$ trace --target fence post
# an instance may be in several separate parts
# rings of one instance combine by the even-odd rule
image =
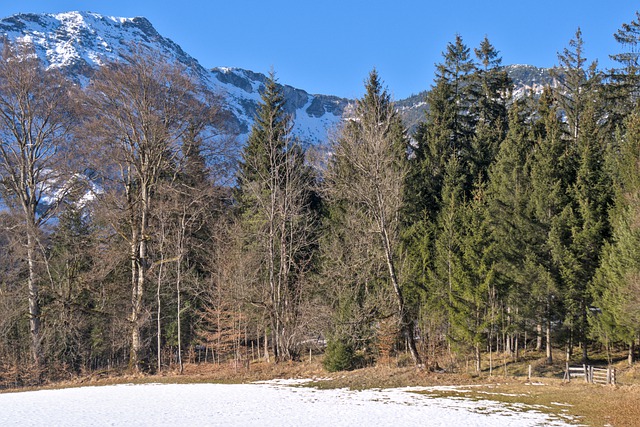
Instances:
[[[585,364],[583,364],[583,370],[584,374],[585,382],[589,383],[589,370],[587,365]]]

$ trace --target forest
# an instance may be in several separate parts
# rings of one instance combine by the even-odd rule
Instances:
[[[272,71],[262,90],[261,100],[248,141],[240,146],[231,136],[216,132],[225,119],[222,97],[205,91],[188,70],[140,47],[122,61],[104,64],[83,86],[71,81],[57,69],[46,69],[28,45],[4,42],[0,71],[0,386],[35,384],[103,371],[180,372],[188,362],[248,364],[256,360],[279,363],[322,353],[327,371],[345,370],[397,360],[425,369],[455,370],[467,359],[479,373],[497,357],[517,360],[524,351],[539,351],[549,364],[560,349],[569,361],[585,362],[594,354],[626,353],[630,365],[638,358],[640,318],[640,13],[614,35],[621,52],[610,56],[618,66],[604,71],[586,57],[580,28],[558,57],[553,86],[515,98],[498,49],[486,38],[471,50],[459,34],[446,46],[425,102],[428,108],[416,131],[408,132],[377,70],[367,76],[363,98],[356,100],[324,148],[311,146],[295,137],[280,85]]]

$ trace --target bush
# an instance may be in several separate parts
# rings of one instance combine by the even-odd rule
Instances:
[[[336,340],[332,339],[328,341],[323,361],[323,365],[327,371],[332,372],[347,370],[351,370],[355,368],[355,362],[354,349],[352,345],[340,339]]]

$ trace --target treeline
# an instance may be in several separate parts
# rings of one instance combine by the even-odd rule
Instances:
[[[306,150],[293,134],[283,95],[273,73],[266,82],[249,140],[236,157],[232,140],[214,132],[224,121],[224,101],[203,89],[189,71],[140,49],[121,61],[102,66],[82,88],[70,83],[55,69],[45,70],[28,46],[5,43],[0,69],[0,187],[3,205],[0,214],[0,384],[24,384],[111,369],[142,371],[182,370],[185,359],[242,364],[259,358],[269,361],[297,360],[308,351],[323,351],[327,370],[348,369],[405,355],[416,365],[431,368],[471,357],[480,371],[486,353],[518,358],[522,350],[546,351],[547,362],[553,362],[552,349],[564,349],[567,358],[587,359],[594,348],[607,354],[624,347],[632,364],[640,334],[640,124],[638,63],[640,20],[639,15],[615,34],[623,52],[612,57],[620,67],[603,71],[585,59],[580,29],[558,57],[554,86],[516,100],[498,52],[486,38],[472,53],[459,35],[446,48],[427,99],[427,114],[415,133],[409,136],[376,70],[369,75],[362,99],[358,99],[326,150]]]

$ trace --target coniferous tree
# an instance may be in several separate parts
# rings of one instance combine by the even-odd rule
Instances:
[[[507,104],[510,99],[512,82],[507,73],[502,66],[502,60],[499,53],[485,36],[478,49],[473,50],[480,64],[473,79],[477,87],[477,101],[471,105],[471,112],[477,120],[474,136],[472,140],[471,151],[470,175],[476,180],[480,178],[483,182],[487,181],[489,167],[497,154],[500,142],[505,138],[508,128],[508,121]]]
[[[623,51],[614,55],[610,55],[610,58],[619,64],[619,67],[609,70],[608,75],[611,83],[608,87],[609,111],[612,116],[609,120],[612,124],[613,129],[617,126],[623,125],[624,117],[633,111],[635,103],[640,92],[640,54],[638,47],[640,44],[640,12],[636,12],[635,19],[628,23],[624,23],[614,36]]]
[[[596,103],[592,101],[582,111],[579,137],[575,155],[576,161],[575,180],[568,189],[569,200],[560,216],[558,230],[562,232],[554,235],[555,243],[554,256],[559,266],[564,288],[563,295],[565,323],[570,330],[566,345],[570,357],[574,338],[581,344],[583,362],[587,360],[587,344],[588,332],[587,315],[591,299],[587,289],[599,264],[602,247],[609,234],[609,224],[607,213],[611,199],[611,181],[605,170],[605,145],[597,123],[600,116]]]
[[[304,153],[295,139],[291,135],[291,117],[286,113],[284,96],[272,73],[266,81],[256,118],[247,145],[243,151],[238,178],[238,189],[236,196],[240,213],[241,245],[248,260],[255,270],[248,286],[250,291],[248,298],[252,304],[261,307],[268,321],[272,337],[272,351],[277,360],[289,360],[297,357],[301,302],[306,275],[310,271],[316,218],[313,208],[312,176],[310,170],[304,163]]]
[[[357,102],[354,117],[346,121],[333,148],[332,160],[327,171],[326,185],[330,206],[341,206],[343,216],[341,223],[349,223],[356,218],[360,220],[362,230],[375,237],[369,259],[372,265],[377,265],[384,278],[377,285],[381,291],[395,301],[395,308],[390,312],[397,321],[396,330],[404,335],[416,366],[422,363],[415,344],[414,320],[405,299],[404,283],[400,268],[400,214],[404,206],[404,181],[406,173],[406,152],[407,142],[403,126],[387,91],[383,89],[379,76],[374,69],[370,74],[365,86],[366,92],[363,98]],[[348,274],[345,287],[355,286],[360,287],[361,283],[352,283]],[[372,277],[364,280],[376,279]]]
[[[476,68],[469,48],[464,44],[460,35],[456,35],[455,42],[449,43],[443,55],[443,63],[437,64],[435,82],[426,100],[428,106],[425,121],[418,128],[415,135],[416,145],[414,149],[415,157],[413,161],[410,186],[412,188],[410,196],[411,203],[415,205],[415,211],[424,213],[432,220],[437,216],[444,178],[446,165],[452,154],[456,155],[466,171],[471,155],[471,146],[477,120],[472,112],[474,103],[478,100],[478,83],[473,78]],[[465,191],[469,194],[472,178],[467,176]]]
[[[539,118],[536,128],[537,141],[531,159],[531,183],[532,187],[531,200],[532,217],[538,230],[532,261],[540,279],[532,283],[533,291],[538,299],[537,313],[546,326],[546,345],[548,362],[552,362],[551,343],[551,324],[558,318],[559,302],[562,290],[562,282],[558,260],[552,256],[558,249],[558,236],[566,232],[561,216],[562,212],[569,203],[568,190],[572,182],[572,151],[562,138],[561,121],[548,88],[540,99],[538,112]]]
[[[462,249],[463,253],[463,262],[466,274],[464,287],[459,294],[456,319],[457,329],[462,332],[459,336],[461,341],[472,347],[475,358],[476,371],[481,372],[481,353],[485,343],[490,341],[485,332],[490,328],[495,315],[494,311],[496,282],[495,277],[495,247],[490,230],[490,220],[488,208],[488,199],[484,185],[481,181],[474,192],[473,199],[468,202],[466,208],[464,233]]]
[[[509,130],[505,139],[501,144],[495,163],[490,167],[487,194],[487,206],[489,222],[490,239],[495,245],[495,281],[490,291],[490,322],[488,334],[490,338],[512,331],[521,331],[527,326],[519,323],[519,319],[512,319],[512,324],[501,315],[509,311],[515,312],[517,307],[523,318],[527,318],[531,275],[530,267],[537,230],[531,217],[529,203],[532,193],[529,161],[533,145],[533,141],[527,119],[532,113],[524,107],[524,102],[516,101],[509,111]],[[489,338],[489,348],[492,352],[493,341]]]
[[[629,346],[629,364],[635,361],[635,344],[640,332],[640,269],[638,248],[640,248],[640,201],[638,197],[640,190],[640,182],[637,170],[640,163],[640,114],[635,110],[627,119],[624,139],[619,144],[621,150],[617,162],[618,172],[614,178],[615,189],[614,204],[611,214],[612,239],[603,249],[602,262],[590,287],[595,309],[592,313],[589,320],[594,329],[593,334],[609,347],[612,343],[623,342]]]
[[[466,201],[464,193],[464,176],[460,162],[454,153],[447,164],[442,194],[442,206],[436,223],[432,267],[429,272],[427,300],[429,315],[439,318],[446,336],[454,345],[461,340],[466,327],[464,323],[466,313],[461,312],[464,308],[465,303],[460,295],[466,286],[466,273],[463,262],[463,253]]]
[[[594,96],[600,77],[597,71],[597,61],[594,61],[586,68],[587,60],[584,54],[584,44],[581,29],[577,28],[574,38],[569,41],[569,47],[564,49],[562,54],[558,53],[559,67],[553,70],[553,74],[559,83],[559,88],[554,92],[560,108],[566,116],[566,121],[568,128],[568,135],[574,147],[578,144],[581,131],[580,127],[584,110],[594,101]]]

